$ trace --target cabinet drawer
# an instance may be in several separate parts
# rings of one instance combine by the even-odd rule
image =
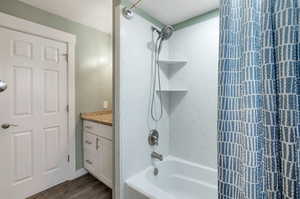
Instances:
[[[98,124],[96,122],[86,121],[86,119],[83,123],[83,129],[91,132],[96,132],[98,127]]]
[[[88,121],[84,121],[83,126],[84,124],[84,131],[90,132],[101,137],[103,137],[107,139],[112,140],[112,127],[107,125],[104,125],[99,123]]]
[[[87,149],[85,149],[84,152],[84,168],[88,170],[91,173],[96,176],[97,176],[99,168],[97,167],[99,163],[98,162],[97,153],[94,151]]]
[[[84,149],[93,150],[91,151],[96,151],[99,146],[99,138],[95,135],[86,131],[84,131]]]
[[[112,127],[110,126],[105,125],[101,124],[98,124],[98,133],[99,133],[98,135],[107,139],[112,140],[112,132],[113,134],[112,130]]]

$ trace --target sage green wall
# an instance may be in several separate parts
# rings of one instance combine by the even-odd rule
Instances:
[[[0,12],[6,13],[11,15],[44,25],[73,34],[77,36],[76,51],[76,109],[77,119],[76,126],[77,124],[76,133],[76,154],[77,160],[76,165],[77,169],[82,168],[83,166],[82,141],[82,124],[79,118],[80,112],[87,112],[102,109],[103,101],[107,100],[112,104],[112,40],[111,35],[105,33],[89,27],[66,19],[59,16],[54,15],[42,10],[23,3],[16,0],[0,0]]]

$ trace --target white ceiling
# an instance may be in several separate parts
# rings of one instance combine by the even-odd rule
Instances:
[[[25,3],[29,4],[33,6],[68,19],[94,28],[107,33],[112,33],[112,0],[19,0]]]
[[[173,25],[178,23],[207,12],[219,7],[219,0],[143,0],[139,7],[141,8],[153,17],[157,19],[161,22],[165,24]],[[137,0],[130,0],[131,2],[135,2]]]

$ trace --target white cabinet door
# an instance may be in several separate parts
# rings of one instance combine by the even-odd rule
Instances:
[[[67,100],[67,77],[67,65],[65,57],[61,56],[66,52],[67,48],[66,44],[10,30],[4,28],[0,28],[0,69],[1,79],[8,83],[8,87],[6,91],[0,93],[0,125],[7,123],[17,125],[6,129],[0,127],[0,154],[1,158],[0,171],[0,188],[1,198],[10,199],[23,199],[46,188],[54,185],[66,180],[69,172],[67,158],[68,153],[67,130],[67,114],[66,110]]]
[[[113,179],[113,148],[112,141],[104,138],[101,138],[101,145],[100,166],[100,175],[104,183],[108,185],[110,187],[112,187]]]

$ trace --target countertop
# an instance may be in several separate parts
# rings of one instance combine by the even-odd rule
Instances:
[[[104,110],[106,111],[101,111],[86,113],[81,113],[81,119],[95,122],[106,125],[112,126],[112,111],[110,110]]]

